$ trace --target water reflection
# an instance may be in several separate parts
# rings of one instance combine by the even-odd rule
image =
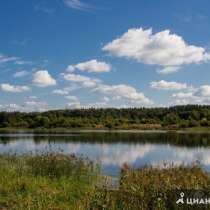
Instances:
[[[82,155],[91,159],[92,160],[100,162],[103,167],[103,173],[110,175],[118,175],[121,166],[125,163],[135,167],[138,167],[146,165],[163,165],[165,162],[177,164],[191,164],[199,160],[203,165],[206,170],[210,171],[210,147],[208,145],[209,137],[205,135],[205,141],[200,140],[204,138],[202,135],[196,136],[197,140],[191,145],[186,144],[187,140],[183,143],[183,139],[187,139],[186,136],[179,137],[175,136],[171,139],[165,134],[157,135],[144,134],[144,136],[137,134],[121,134],[117,136],[112,134],[101,134],[97,136],[96,134],[82,135],[77,134],[75,135],[40,136],[28,135],[2,135],[0,138],[0,153],[17,152],[17,153],[38,152],[43,152],[50,148],[52,150],[56,151],[61,150],[67,154],[73,154]],[[193,146],[197,144],[202,142],[206,145],[199,144],[201,145]],[[183,145],[176,143],[182,141]],[[192,141],[190,138],[188,142]]]

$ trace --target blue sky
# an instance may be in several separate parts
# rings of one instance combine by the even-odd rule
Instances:
[[[206,0],[201,1],[193,0],[180,1],[152,0],[97,1],[93,0],[31,0],[13,1],[9,0],[1,3],[0,16],[0,110],[39,111],[50,109],[88,107],[136,107],[167,106],[183,104],[210,104],[210,13],[210,2]]]

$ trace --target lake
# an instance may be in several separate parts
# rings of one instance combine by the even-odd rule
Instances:
[[[102,168],[102,173],[106,175],[114,176],[118,175],[123,164],[127,163],[127,164],[136,168],[147,165],[162,166],[166,163],[171,163],[179,165],[182,164],[192,164],[198,161],[204,169],[210,172],[210,134],[204,133],[194,133],[189,134],[183,133],[158,133],[150,132],[136,133],[128,132],[97,133],[91,132],[87,133],[81,132],[73,132],[75,133],[61,134],[27,134],[23,133],[15,134],[0,134],[0,153],[2,154],[10,152],[11,153],[23,154],[32,152],[37,153],[49,151],[60,151],[66,154],[74,154],[81,156],[88,157],[89,159],[101,164]]]

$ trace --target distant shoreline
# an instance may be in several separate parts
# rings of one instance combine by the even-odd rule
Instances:
[[[58,128],[47,129],[43,128],[31,129],[23,128],[0,128],[0,134],[5,134],[9,133],[14,134],[60,134],[67,134],[86,133],[210,133],[210,126],[209,128],[207,127],[204,128],[200,127],[195,127],[197,128],[175,129],[177,130],[163,129],[101,129],[83,128],[85,129],[77,128],[72,129]]]

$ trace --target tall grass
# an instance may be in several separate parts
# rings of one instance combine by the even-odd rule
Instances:
[[[186,209],[186,206],[181,207],[176,205],[176,198],[181,190],[185,191],[188,190],[199,190],[203,191],[205,190],[210,191],[210,178],[209,174],[205,173],[199,166],[185,167],[178,167],[172,166],[164,168],[147,167],[135,170],[134,170],[126,166],[122,169],[119,188],[115,190],[102,190],[97,194],[93,204],[95,209],[112,210],[171,210]],[[192,206],[188,209],[197,209],[197,207],[193,208]],[[209,209],[209,205],[208,207],[205,209]]]
[[[175,210],[182,209],[175,205],[174,196],[178,190],[196,189],[205,190],[210,190],[210,176],[198,166],[186,167],[183,166],[179,167],[172,166],[163,168],[147,167],[134,170],[125,165],[122,169],[119,181],[119,185],[113,188],[109,186],[104,186],[104,182],[97,168],[92,162],[87,159],[79,158],[73,155],[64,155],[61,153],[49,153],[36,155],[24,155],[20,156],[12,155],[4,155],[0,156],[0,210]]]
[[[0,157],[0,209],[9,210],[54,210],[79,209],[83,210],[84,209],[83,205],[87,205],[85,200],[88,200],[89,194],[93,193],[95,189],[96,173],[96,169],[91,161],[78,158],[73,155],[63,155],[59,153],[46,153],[48,154],[19,156],[13,155],[4,155]]]

